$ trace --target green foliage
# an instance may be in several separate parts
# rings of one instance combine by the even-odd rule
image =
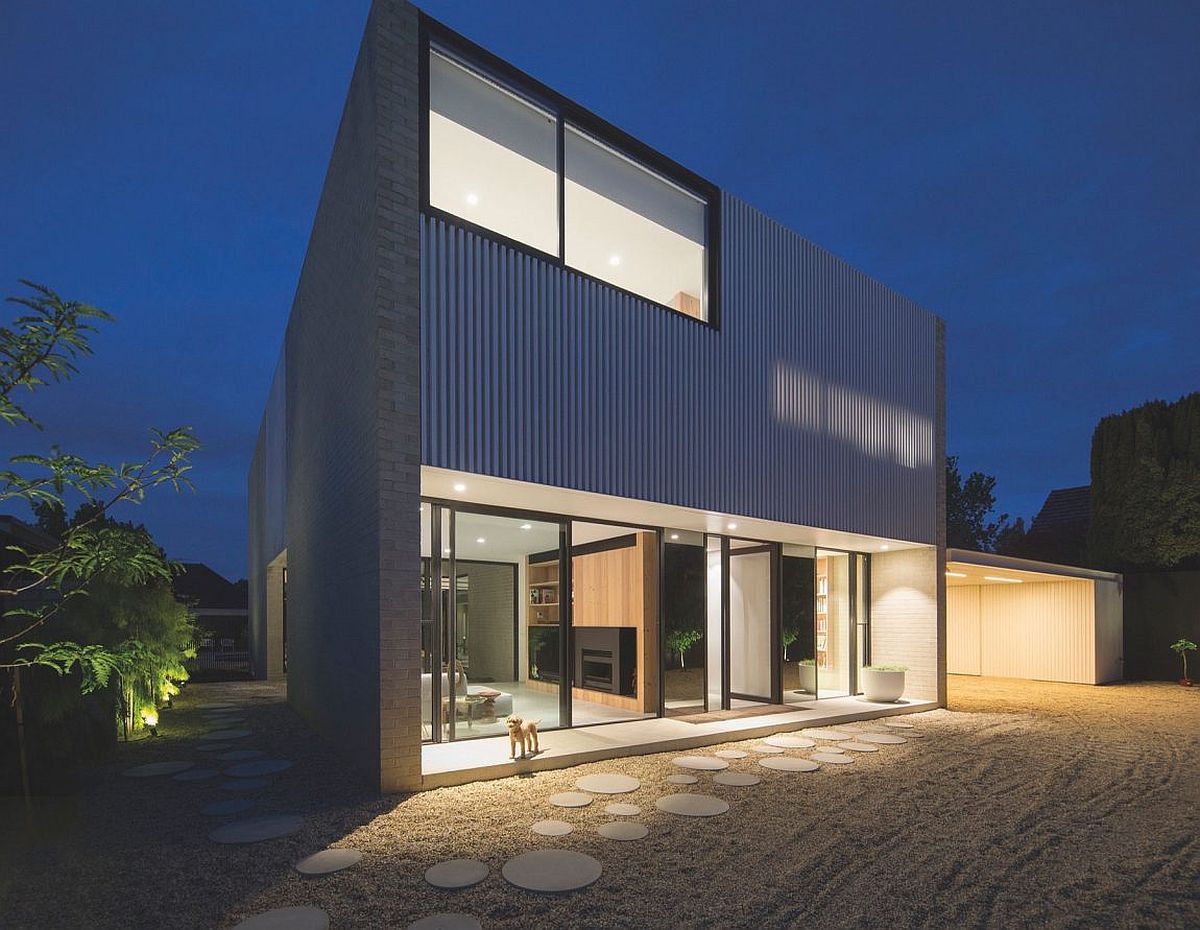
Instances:
[[[1093,435],[1091,455],[1091,520],[1089,532],[1089,556],[1094,564],[1115,570],[1170,568],[1200,565],[1200,391],[1172,403],[1157,401],[1100,420]]]
[[[908,666],[898,665],[886,665],[872,665],[863,667],[865,671],[894,672],[908,672]]]
[[[1003,543],[1009,552],[1016,539],[1024,535],[1024,523],[1019,519],[1015,525],[1009,522],[1009,515],[1005,513],[995,520],[990,520],[995,504],[995,477],[977,471],[973,472],[964,480],[960,472],[957,456],[948,456],[946,462],[946,534],[948,547],[984,552],[996,551],[998,544]]]
[[[798,665],[805,667],[816,667],[816,662],[814,658],[807,658],[799,660]]]
[[[1170,646],[1169,648],[1180,656],[1183,666],[1183,671],[1182,678],[1186,680],[1188,678],[1187,661],[1187,652],[1191,651],[1195,651],[1199,648],[1196,643],[1185,638],[1181,638]]]
[[[684,658],[686,651],[702,639],[703,633],[696,629],[673,629],[666,632],[666,647],[673,653],[678,653],[680,660],[680,669],[685,668],[685,662]]]
[[[799,631],[794,627],[784,627],[781,632],[781,639],[783,658],[786,662],[789,647],[799,639]]]

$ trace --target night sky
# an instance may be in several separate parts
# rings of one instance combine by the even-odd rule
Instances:
[[[943,317],[948,326],[949,448],[967,467],[997,474],[1000,507],[1028,518],[1050,488],[1087,483],[1090,434],[1100,415],[1200,388],[1200,3],[777,3],[613,2],[601,3],[426,2],[427,12]],[[107,460],[138,456],[148,427],[191,424],[202,439],[194,496],[158,496],[138,513],[175,558],[206,561],[233,579],[245,575],[245,476],[365,18],[367,2],[82,3],[9,0],[0,30],[0,286],[11,295],[18,277],[30,277],[116,313],[76,382],[49,390],[33,406],[46,432],[4,430],[3,456],[59,443],[73,451]]]

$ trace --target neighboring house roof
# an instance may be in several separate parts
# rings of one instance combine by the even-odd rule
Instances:
[[[1019,555],[1044,561],[1079,565],[1087,560],[1087,540],[1090,523],[1090,485],[1051,490],[1038,514],[1034,518],[1027,534],[1019,548]]]
[[[245,580],[232,583],[205,564],[185,562],[181,564],[183,571],[172,581],[175,595],[200,609],[246,610],[248,606],[247,584]]]

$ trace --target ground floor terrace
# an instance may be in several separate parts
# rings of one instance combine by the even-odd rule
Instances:
[[[729,763],[722,771],[692,771],[673,764],[679,753],[643,755],[382,799],[347,772],[346,764],[287,707],[283,684],[249,683],[193,685],[161,719],[161,738],[122,746],[111,764],[88,773],[78,795],[40,801],[31,822],[12,804],[0,819],[0,908],[6,928],[226,927],[272,908],[306,905],[328,913],[331,928],[403,927],[439,911],[470,914],[484,927],[831,927],[1194,927],[1200,925],[1199,765],[1200,691],[1157,682],[1093,686],[951,676],[948,708],[902,717],[915,728],[873,752],[843,752],[855,761],[792,772],[763,766],[768,759],[808,760],[837,743],[763,753],[764,740],[735,738],[688,754]],[[580,891],[549,895],[523,890],[504,879],[501,868],[516,855],[539,850],[590,855],[603,869],[596,881]],[[262,814],[297,815],[299,824],[284,837],[242,846],[209,839],[214,830]],[[550,796],[577,789],[579,779],[603,772],[637,779],[637,789],[576,808],[555,808]],[[256,752],[294,764],[249,790],[231,791],[226,751]],[[427,868],[453,857],[478,860],[488,872],[481,882],[457,892],[434,888],[424,879]],[[361,852],[354,866],[322,878],[305,878],[293,864],[327,847]],[[713,796],[729,806],[724,814],[698,819],[663,811],[657,802],[683,791]],[[176,760],[225,773],[208,778],[124,777],[130,766]],[[213,714],[241,716],[246,735],[223,741],[241,748],[207,753]],[[599,833],[604,824],[626,821],[646,826],[644,838],[622,843]],[[570,834],[542,837],[530,828],[542,819],[564,820]],[[210,815],[211,805],[234,799],[251,802],[242,814]],[[725,785],[721,773],[760,777],[758,785]],[[608,813],[612,801],[638,807],[636,816]],[[860,736],[884,723],[846,724]],[[671,779],[690,773],[698,783],[681,787]]]

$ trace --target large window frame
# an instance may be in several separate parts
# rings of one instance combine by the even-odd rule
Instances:
[[[419,106],[420,110],[420,183],[422,212],[592,281],[651,306],[712,329],[720,329],[720,191],[715,185],[665,156],[423,13],[420,20]],[[523,98],[555,116],[557,141],[558,255],[549,253],[430,204],[429,123],[431,49],[492,81],[519,98]],[[580,270],[566,262],[565,171],[564,157],[566,124],[573,126],[687,193],[705,202],[705,234],[704,317],[698,317]]]

